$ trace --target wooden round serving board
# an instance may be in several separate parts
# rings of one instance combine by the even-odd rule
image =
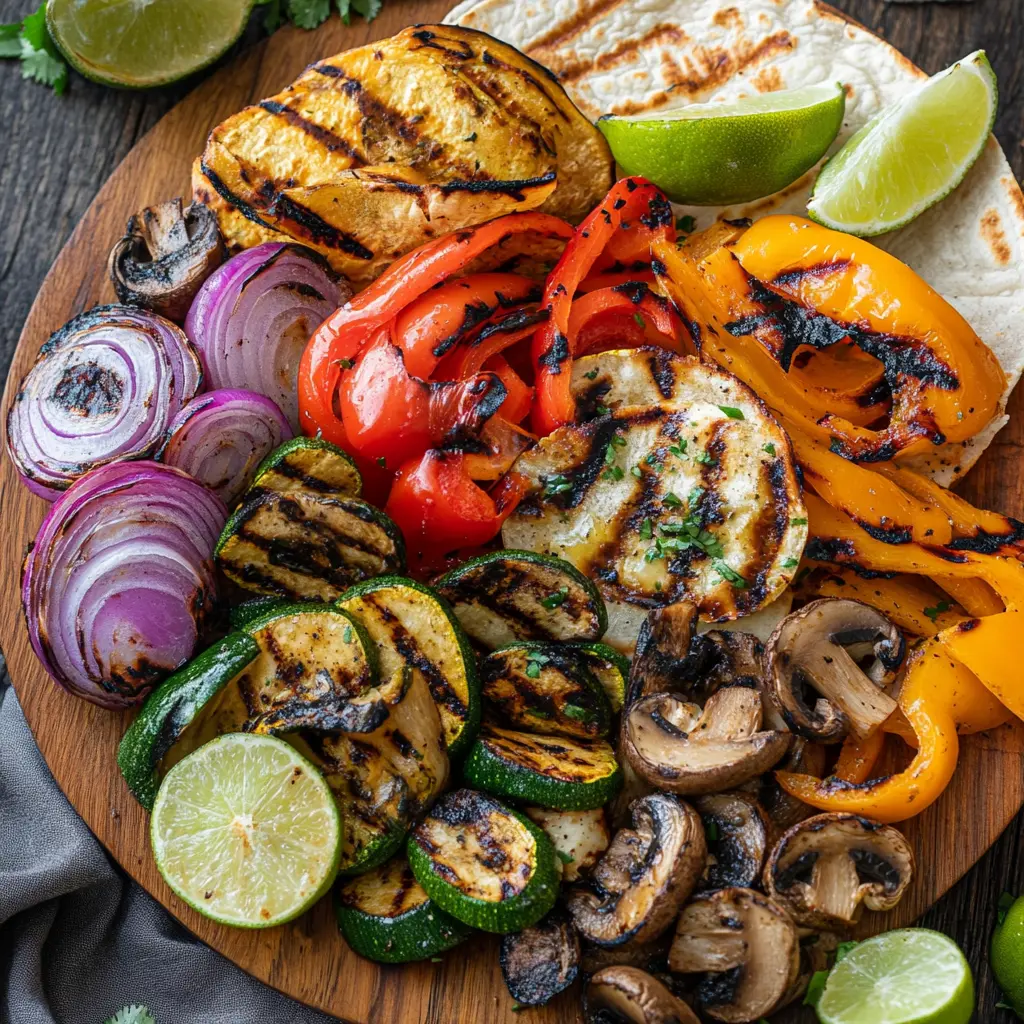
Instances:
[[[293,925],[262,932],[235,930],[214,924],[182,904],[161,880],[150,853],[146,815],[130,795],[116,767],[115,752],[130,716],[105,711],[60,691],[47,677],[33,655],[23,623],[18,590],[19,566],[48,506],[24,489],[11,463],[5,458],[0,467],[0,507],[5,525],[0,542],[3,583],[0,598],[0,639],[17,694],[36,740],[58,784],[87,824],[122,867],[192,932],[255,977],[306,1004],[359,1024],[499,1024],[522,1024],[500,978],[496,938],[480,935],[439,962],[384,969],[356,957],[339,938],[328,899]],[[391,1],[371,27],[361,23],[345,28],[336,16],[316,32],[283,29],[199,86],[134,148],[102,188],[48,274],[23,329],[3,400],[3,421],[17,385],[48,335],[73,315],[114,297],[105,272],[106,254],[133,211],[172,196],[188,194],[190,161],[202,150],[209,128],[245,105],[278,91],[314,60],[395,32],[411,23],[439,21],[451,6],[450,0]],[[918,875],[901,906],[890,915],[866,915],[865,932],[911,923],[975,863],[1024,803],[1024,727],[1017,724],[964,740],[959,770],[942,800],[904,827],[918,854]],[[1019,389],[1011,405],[1012,420],[964,484],[965,495],[979,503],[1020,517],[1024,510],[1024,394]],[[548,1007],[529,1012],[530,1024],[552,1024],[580,1019],[578,992],[571,991]]]

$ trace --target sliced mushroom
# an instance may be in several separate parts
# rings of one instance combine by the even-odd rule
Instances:
[[[784,834],[772,851],[765,869],[764,880],[767,891],[785,907],[798,924],[815,929],[846,930],[858,920],[863,906],[879,911],[890,910],[898,904],[913,876],[914,860],[912,850],[903,835],[895,828],[853,815],[831,813],[817,815],[798,824]]]
[[[764,643],[752,633],[729,630],[713,630],[695,637],[694,644],[702,646],[704,664],[702,684],[705,698],[723,687],[734,685],[755,687],[762,693],[764,709],[764,722],[770,730],[787,731],[787,726],[768,693]]]
[[[499,960],[505,983],[511,995],[519,1004],[533,1006],[545,1004],[574,982],[580,968],[580,947],[577,935],[571,923],[562,911],[556,909],[540,922],[518,933],[503,935]]]
[[[699,1024],[699,1019],[685,1002],[672,993],[663,983],[639,968],[624,966],[611,966],[593,975],[586,988],[584,998],[586,1019],[591,1024],[694,1024]]]
[[[147,207],[130,218],[125,235],[112,247],[108,261],[108,269],[116,294],[121,302],[149,309],[175,322],[183,322],[194,297],[205,280],[223,260],[225,252],[215,216],[205,205],[194,203],[183,209],[182,200],[177,198],[153,207]]]
[[[678,692],[698,677],[705,667],[706,653],[702,645],[693,645],[697,616],[696,606],[689,602],[680,602],[650,611],[640,629],[631,665],[625,703],[627,708],[642,697],[659,692]]]
[[[768,847],[769,825],[765,813],[752,796],[736,791],[697,797],[695,805],[704,823],[709,852],[706,870],[697,888],[701,892],[728,887],[752,888],[759,885]]]
[[[735,787],[772,767],[785,755],[791,739],[790,733],[760,730],[762,719],[762,700],[758,690],[742,686],[733,686],[718,691],[708,699],[703,709],[667,693],[656,694],[639,700],[622,720],[622,749],[636,773],[655,787],[682,794],[703,794]]]
[[[827,598],[811,602],[783,619],[768,642],[766,657],[770,696],[792,731],[811,740],[838,742],[850,732],[862,739],[874,732],[896,710],[896,702],[885,692],[903,661],[906,645],[901,631],[879,611],[855,600]],[[812,707],[809,702],[808,689],[817,695]]]
[[[592,871],[588,886],[569,890],[567,906],[582,937],[588,942],[604,947],[650,942],[666,930],[693,889],[704,867],[707,851],[704,829],[699,815],[688,805],[670,794],[656,793],[636,801],[631,808],[633,828],[618,830],[605,854]]]
[[[773,770],[761,777],[753,786],[753,790],[772,825],[772,844],[784,832],[817,812],[814,808],[786,792],[778,783]],[[776,770],[812,775],[819,778],[824,776],[826,763],[826,749],[823,745],[795,736],[786,755],[776,766]]]
[[[696,899],[688,905],[680,916],[669,956],[670,970],[684,974],[703,974],[693,991],[697,1006],[711,1018],[728,1022],[748,1022],[770,1014],[785,996],[799,975],[800,959],[797,929],[785,910],[770,898],[746,888],[727,888]]]
[[[536,807],[524,807],[524,813],[547,833],[563,863],[562,878],[563,883],[573,883],[590,870],[608,847],[611,839],[607,818],[604,809],[578,811],[554,810]]]
[[[581,942],[581,971],[586,976],[593,975],[598,971],[611,966],[627,966],[636,967],[655,974],[667,972],[667,957],[671,939],[671,931],[666,931],[653,941],[641,943],[631,942],[622,946],[607,948],[593,945],[584,941]]]

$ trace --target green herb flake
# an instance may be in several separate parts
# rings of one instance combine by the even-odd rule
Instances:
[[[650,540],[653,535],[653,528],[651,518],[645,518],[641,524],[639,532],[641,539]]]
[[[598,375],[598,370],[594,369],[585,373],[584,376],[587,379],[592,381],[596,379]]]
[[[951,601],[943,600],[933,607],[925,607],[924,613],[933,623],[936,622],[940,614],[950,611],[952,607]]]
[[[602,404],[598,404],[595,408],[596,414],[600,416],[608,415],[612,410],[607,406]]]
[[[719,405],[718,407],[728,418],[741,421],[746,419],[742,410],[736,407],[734,407]]]
[[[537,661],[532,659],[527,662],[526,669],[526,674],[529,678],[534,679],[539,678],[541,671],[541,664]]]
[[[541,603],[544,608],[550,611],[557,609],[567,600],[569,591],[567,586],[563,586],[555,593],[549,595],[542,599]]]
[[[638,479],[642,479],[643,475],[642,469],[638,466],[633,466],[630,471],[631,475]]]
[[[793,558],[791,557],[786,559],[782,563],[782,568],[786,569],[790,569],[795,568],[799,565],[799,559]]]
[[[686,458],[688,443],[685,439],[679,439],[676,444],[668,448],[669,453],[681,459]]]
[[[729,583],[736,589],[745,589],[748,584],[744,577],[733,569],[721,558],[715,558],[713,562],[713,566],[716,572],[718,572],[723,581]]]
[[[672,492],[668,492],[663,498],[662,502],[665,507],[674,509],[682,507],[684,503],[679,497]]]
[[[335,362],[343,369],[351,369],[354,365],[353,360],[346,358],[340,358]]]
[[[623,434],[616,432],[612,437],[610,443],[612,446],[619,447],[625,447],[627,443],[625,436]]]
[[[705,451],[701,451],[694,456],[697,462],[710,466],[717,466],[718,460]]]
[[[835,963],[838,963],[848,956],[852,950],[858,946],[860,942],[851,940],[837,944]]]
[[[588,710],[579,706],[571,704],[565,704],[562,709],[563,714],[568,718],[578,721],[590,722],[593,718],[593,714]]]
[[[646,322],[642,314],[638,312],[635,312],[633,317],[634,321],[642,328],[646,328]]]
[[[386,468],[386,457],[381,456],[376,459],[377,464],[382,468]]]
[[[809,984],[803,1001],[803,1005],[816,1008],[824,992],[829,972],[827,971],[817,971],[813,975]]]
[[[808,526],[808,519],[804,517],[798,518],[790,518],[790,525],[795,527],[804,526]]]
[[[155,1024],[155,1020],[146,1006],[133,1004],[122,1008],[106,1020],[103,1024]]]
[[[471,143],[475,143],[478,139],[478,134],[474,130],[470,135],[466,137],[464,141]]]
[[[573,857],[567,852],[560,850],[555,850],[556,854],[561,862],[566,866],[575,862]]]
[[[602,473],[602,479],[613,481],[619,481],[623,479],[625,474],[624,470],[618,466],[611,466]]]
[[[769,442],[762,445],[762,450],[770,456],[775,457],[777,453],[776,448],[774,444]]]
[[[572,484],[568,477],[558,474],[545,479],[541,495],[545,498],[551,498],[571,490]]]
[[[537,708],[530,708],[525,712],[530,716],[538,719],[547,720],[552,718],[552,714],[550,712]],[[537,668],[537,673],[539,676],[539,665]],[[528,664],[527,673],[529,676],[529,666]],[[536,678],[536,676],[531,676],[531,678]]]
[[[346,644],[352,643],[353,639],[353,629],[351,625],[346,625],[343,634],[343,639]]]
[[[690,234],[696,229],[696,222],[694,217],[690,215],[684,215],[676,219],[676,226],[678,231],[684,234]]]

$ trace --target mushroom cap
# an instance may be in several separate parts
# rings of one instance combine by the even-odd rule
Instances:
[[[877,729],[895,711],[896,703],[884,690],[893,681],[905,655],[905,641],[899,629],[879,611],[857,600],[825,598],[813,601],[787,616],[774,631],[766,648],[768,694],[791,731],[806,738],[823,742],[838,742],[851,732],[863,739]],[[812,706],[807,695],[808,689],[816,695]],[[871,663],[866,670],[859,664],[870,658]]]
[[[623,1021],[632,1024],[699,1024],[699,1019],[685,1002],[673,994],[663,983],[639,968],[626,966],[611,966],[603,969],[592,976],[586,988],[584,997],[586,1020],[592,1024],[618,1024]]]
[[[182,200],[178,198],[142,210],[130,217],[125,235],[114,244],[108,258],[108,271],[119,301],[151,310],[177,323],[183,322],[197,292],[206,279],[222,262],[225,252],[215,215],[205,205],[194,203],[183,209]]]
[[[734,630],[712,630],[698,636],[694,642],[703,646],[706,667],[704,673],[705,698],[724,686],[739,685],[755,687],[762,693],[764,709],[764,719],[769,729],[777,731],[787,731],[787,726],[769,696],[764,643],[755,634]]]
[[[851,814],[826,813],[814,816],[796,825],[781,837],[771,852],[763,875],[766,890],[785,907],[798,924],[812,928],[845,931],[858,920],[863,906],[879,911],[890,910],[898,904],[913,876],[914,858],[912,850],[903,835],[893,827]]]
[[[627,708],[642,697],[659,692],[673,692],[698,678],[705,666],[704,649],[693,644],[698,613],[696,606],[690,602],[684,601],[651,610],[639,631],[628,680],[625,704]]]
[[[618,830],[604,855],[592,871],[589,886],[570,889],[566,905],[581,936],[590,943],[604,947],[613,947],[628,943],[648,943],[667,930],[694,887],[704,868],[707,852],[704,828],[699,816],[693,808],[670,794],[655,793],[635,801],[631,808],[633,828]]]
[[[507,934],[502,937],[499,960],[505,983],[511,995],[518,1003],[531,1006],[543,1005],[574,982],[580,967],[580,944],[572,924],[561,910],[556,909],[536,924],[517,933]]]
[[[728,1022],[748,1022],[769,1015],[778,1005],[799,976],[800,952],[796,926],[782,907],[770,898],[750,889],[734,887],[720,890],[693,900],[679,917],[675,936],[669,955],[669,965],[672,972],[703,975],[694,991],[697,1006],[711,1018]]]
[[[698,886],[698,893],[728,887],[753,887],[759,884],[768,849],[769,825],[766,815],[754,797],[741,791],[699,796],[695,801],[695,805],[705,825],[709,848],[707,869]]]
[[[672,792],[690,795],[715,792],[735,787],[769,769],[783,757],[792,738],[788,733],[761,731],[762,701],[759,691],[745,686],[732,686],[720,690],[709,698],[703,709],[668,693],[655,694],[639,700],[623,718],[621,748],[637,774],[654,786]]]

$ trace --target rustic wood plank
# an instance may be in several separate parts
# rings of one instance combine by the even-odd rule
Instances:
[[[185,188],[188,158],[197,151],[208,126],[243,103],[277,89],[315,56],[389,33],[409,22],[439,17],[448,3],[389,0],[384,16],[369,29],[360,23],[346,33],[337,20],[314,36],[288,28],[266,49],[255,25],[232,55],[231,71],[204,77],[198,92],[131,156],[117,178],[102,189],[98,205],[85,214],[100,186],[139,140],[186,96],[193,83],[148,93],[109,91],[75,77],[68,95],[59,99],[40,87],[21,82],[14,62],[0,66],[5,157],[0,169],[0,369],[10,365],[19,333],[48,269],[76,225],[76,248],[62,258],[27,326],[36,344],[71,313],[110,295],[101,270],[102,253],[138,200],[147,201]],[[377,970],[348,955],[335,937],[327,906],[286,932],[250,935],[219,929],[184,911],[157,879],[144,841],[142,815],[135,809],[113,767],[112,752],[125,721],[53,691],[35,668],[12,596],[17,563],[44,507],[16,484],[6,465],[0,483],[0,504],[10,528],[0,549],[5,568],[0,633],[19,684],[19,693],[45,754],[84,817],[122,864],[200,935],[271,984],[313,1003],[360,1020],[515,1021],[494,967],[493,948],[473,958],[454,956],[443,966]],[[1024,67],[1019,60],[1019,40],[1024,37],[1024,8],[1015,0],[978,0],[973,4],[888,5],[877,0],[833,0],[835,5],[883,35],[928,71],[936,71],[974,48],[985,47],[999,75],[1003,100],[996,130],[1018,176],[1024,171]],[[909,920],[939,891],[964,872],[1005,822],[1005,808],[1018,806],[1024,792],[1021,729],[1006,729],[966,744],[964,766],[948,799],[914,828],[926,868],[900,920]],[[1024,888],[1021,830],[1016,823],[963,881],[925,917],[924,922],[949,933],[963,945],[975,968],[980,991],[978,1020],[997,1021],[997,993],[984,963],[999,892]],[[1021,474],[1007,472],[1024,440],[1024,417],[1019,416],[967,483],[971,496],[986,495],[1007,512],[1024,514]],[[79,750],[83,734],[100,757],[87,774],[60,759],[61,750]],[[574,1004],[567,999],[547,1012],[531,1012],[533,1022],[574,1019]],[[0,0],[0,21],[12,20],[33,5],[27,0]],[[77,258],[96,237],[100,257]],[[86,789],[84,777],[108,779],[107,786]],[[786,1020],[812,1021],[813,1013],[788,1013]],[[17,370],[22,373],[30,353],[20,353]]]

